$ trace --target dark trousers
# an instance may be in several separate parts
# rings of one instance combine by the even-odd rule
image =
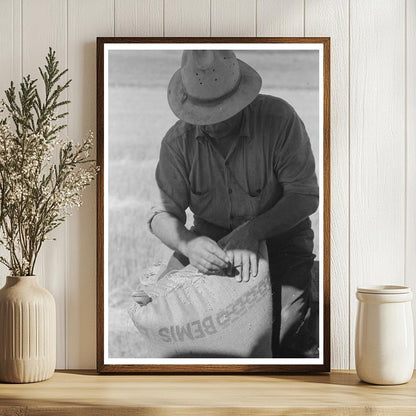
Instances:
[[[308,218],[289,231],[279,236],[266,241],[268,252],[272,291],[273,307],[273,320],[272,353],[274,358],[313,358],[318,356],[318,342],[311,329],[313,325],[311,317],[311,286],[312,268],[315,256],[312,252],[314,234],[311,228],[311,222]],[[192,230],[200,235],[205,235],[217,241],[227,235],[230,231],[202,222],[196,222]],[[179,253],[174,253],[168,265],[167,270],[175,268],[180,264],[184,266],[190,263],[187,258]]]
[[[313,358],[318,356],[318,341],[314,335],[313,328],[316,324],[312,321],[317,317],[312,313],[311,294],[312,269],[315,256],[312,252],[314,234],[311,228],[310,220],[307,219],[283,235],[267,240],[267,244],[273,297],[273,324],[272,351],[274,357],[289,358]]]

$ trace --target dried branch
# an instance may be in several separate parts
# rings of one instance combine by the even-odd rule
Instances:
[[[12,275],[33,275],[34,269],[39,252],[49,233],[59,226],[71,212],[72,207],[80,207],[82,191],[95,179],[97,168],[94,160],[90,160],[89,153],[93,145],[92,133],[79,144],[63,140],[59,137],[59,133],[66,125],[57,123],[68,115],[63,109],[70,101],[59,99],[70,84],[70,80],[62,82],[68,70],[61,71],[54,52],[50,47],[44,68],[39,68],[39,73],[44,85],[44,96],[40,96],[37,86],[37,80],[27,76],[23,78],[18,91],[12,82],[6,92],[7,102],[0,104],[0,246],[4,246],[9,252],[10,258],[0,257],[0,262],[8,267]],[[59,155],[59,159],[54,163],[54,154]]]

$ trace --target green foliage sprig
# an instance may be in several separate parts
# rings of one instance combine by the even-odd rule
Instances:
[[[30,75],[25,76],[20,84],[20,91],[16,90],[13,81],[5,92],[7,101],[0,104],[0,246],[4,246],[9,252],[9,260],[0,255],[0,262],[7,266],[13,276],[33,275],[35,265],[40,249],[48,234],[62,223],[71,212],[72,207],[81,205],[81,193],[95,178],[97,168],[94,160],[90,159],[89,153],[93,145],[92,132],[78,144],[59,138],[59,132],[67,126],[59,121],[67,116],[67,112],[63,110],[69,101],[60,99],[61,95],[69,87],[70,80],[60,84],[68,69],[61,71],[55,53],[50,47],[44,68],[39,68],[44,88],[44,95],[39,93],[36,79],[31,79]]]

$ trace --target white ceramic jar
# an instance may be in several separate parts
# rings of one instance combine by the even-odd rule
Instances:
[[[358,288],[356,295],[359,302],[356,328],[355,351],[355,361],[357,373],[361,380],[367,383],[389,385],[407,383],[412,376],[414,365],[414,336],[412,310],[411,308],[412,292],[410,288],[402,286],[373,286],[366,288]]]

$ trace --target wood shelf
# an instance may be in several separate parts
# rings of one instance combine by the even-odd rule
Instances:
[[[98,375],[93,371],[58,371],[51,379],[41,383],[16,385],[0,383],[0,415],[121,415],[172,415],[176,416],[193,415],[326,415],[335,415],[339,416],[371,414],[378,415],[416,415],[416,373],[408,384],[397,386],[377,386],[361,383],[354,372],[335,372],[317,375],[227,376],[115,375]]]

